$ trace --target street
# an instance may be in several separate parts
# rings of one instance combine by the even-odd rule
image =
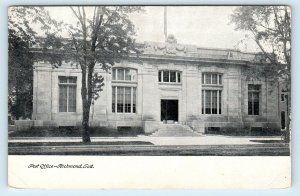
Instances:
[[[54,145],[50,143],[43,143],[39,146],[38,143],[26,143],[26,145],[22,145],[14,143],[9,143],[8,152],[9,155],[111,155],[115,156],[117,155],[121,156],[125,155],[136,156],[290,156],[289,146],[288,144],[280,143],[241,145],[171,145],[125,145],[113,145],[113,143],[108,145],[94,144],[88,144],[88,145],[79,143],[75,145],[63,143]]]

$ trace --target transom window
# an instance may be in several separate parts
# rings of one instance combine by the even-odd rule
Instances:
[[[202,90],[202,114],[221,114],[222,108],[221,110],[222,102],[222,90]]]
[[[117,81],[136,81],[137,79],[137,71],[136,69],[128,68],[113,68],[112,71],[112,80]]]
[[[248,115],[259,115],[259,101],[261,85],[257,85],[249,84],[248,87]]]
[[[159,82],[174,83],[181,83],[181,72],[177,71],[163,70],[162,70],[158,72],[158,80]]]
[[[112,89],[112,112],[117,113],[136,113],[136,87],[127,87],[113,86]]]
[[[76,112],[76,86],[77,78],[75,77],[71,77],[59,76],[59,112]]]
[[[206,72],[202,73],[202,84],[218,85],[221,85],[222,83],[222,74],[216,73],[215,73]]]

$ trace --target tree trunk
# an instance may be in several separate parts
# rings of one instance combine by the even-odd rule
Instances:
[[[83,133],[82,138],[83,143],[89,143],[91,142],[90,137],[89,125],[89,121],[90,105],[89,107],[87,103],[83,104],[84,108],[83,106],[83,114],[82,123],[83,131],[82,129]]]
[[[90,138],[89,125],[89,121],[90,105],[88,101],[87,93],[88,95],[87,88],[87,83],[86,78],[87,80],[86,69],[86,65],[84,65],[82,71],[82,87],[81,91],[82,99],[82,108],[83,112],[82,121],[82,129],[83,127],[82,134],[82,142],[85,143],[89,143],[91,142]]]
[[[290,126],[291,121],[291,117],[290,112],[291,114],[291,107],[290,109],[291,103],[290,105],[291,101],[290,92],[289,90],[288,95],[286,100],[287,112],[286,110],[287,114],[287,123],[286,128],[285,139],[284,137],[285,142],[288,142],[286,143],[290,142],[291,131]]]

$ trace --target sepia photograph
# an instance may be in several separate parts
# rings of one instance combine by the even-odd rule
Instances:
[[[216,157],[231,157],[242,160],[242,157],[276,157],[288,157],[286,166],[290,167],[291,131],[291,9],[288,5],[226,6],[71,6],[12,6],[8,8],[8,155],[16,158],[31,155],[46,157],[54,156],[58,159],[76,156],[97,157],[105,158],[109,156],[152,158],[163,157]],[[33,163],[27,168],[44,167],[66,168],[83,167],[95,167],[91,164],[81,165],[60,164],[56,165],[42,165]]]

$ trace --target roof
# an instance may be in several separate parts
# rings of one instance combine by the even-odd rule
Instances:
[[[141,55],[151,57],[169,58],[176,59],[209,59],[213,60],[220,61],[224,60],[233,62],[238,61],[259,63],[264,59],[262,54],[256,53],[247,53],[232,49],[205,48],[194,45],[188,44],[179,44],[175,38],[170,34],[165,42],[146,42],[137,44],[141,47]],[[40,51],[41,46],[38,44],[32,46],[32,49],[36,51]],[[63,41],[68,41],[67,39]],[[38,38],[41,39],[43,38]]]
[[[218,60],[244,61],[255,62],[260,62],[263,56],[257,53],[247,53],[236,50],[230,49],[205,48],[194,45],[186,44],[178,44],[174,36],[170,35],[164,43],[160,42],[144,42],[143,47],[143,51],[142,51],[144,55],[153,55],[171,57],[183,57],[200,58],[204,58]]]

